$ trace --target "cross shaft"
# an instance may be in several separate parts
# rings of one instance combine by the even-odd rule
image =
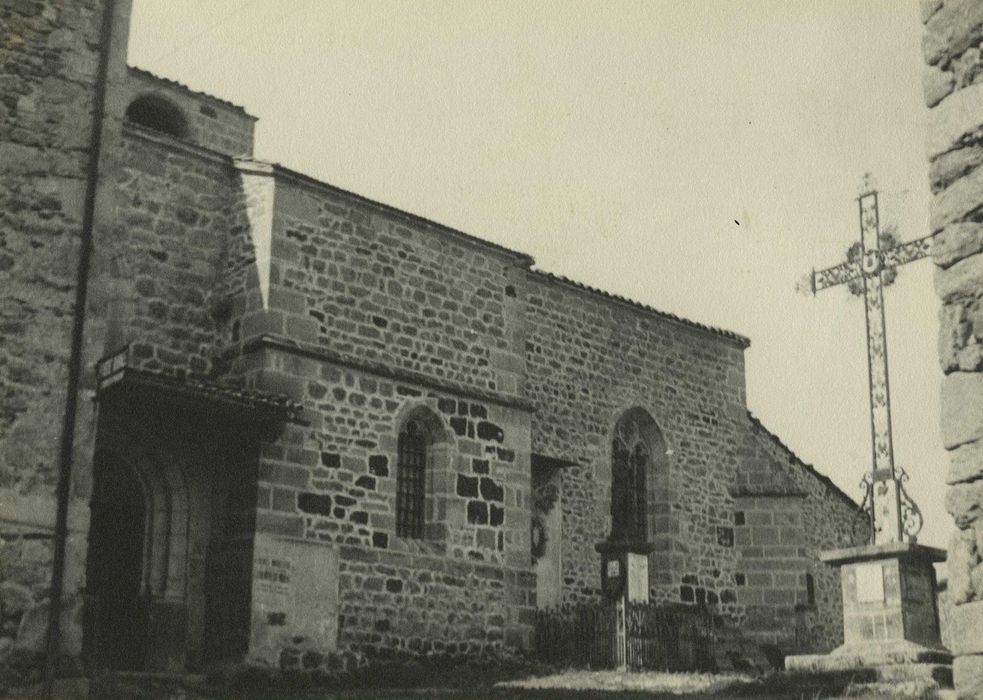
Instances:
[[[868,176],[864,183],[864,192],[858,199],[861,231],[859,255],[835,266],[811,273],[810,286],[813,294],[824,289],[858,280],[862,282],[866,321],[872,454],[871,470],[863,482],[868,489],[874,544],[901,542],[906,534],[913,539],[921,525],[921,516],[917,508],[904,491],[903,484],[907,477],[903,470],[896,469],[894,459],[883,292],[886,273],[900,266],[927,256],[931,250],[931,236],[890,247],[882,247],[877,192],[870,184]]]

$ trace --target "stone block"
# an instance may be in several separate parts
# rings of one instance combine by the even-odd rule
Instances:
[[[938,349],[941,367],[944,372],[948,373],[958,368],[959,359],[959,351],[965,346],[971,335],[971,328],[966,319],[965,307],[959,302],[942,306],[939,315],[939,328]]]
[[[978,561],[974,531],[967,529],[954,532],[950,538],[948,550],[947,566],[948,578],[948,593],[950,604],[957,605],[969,601],[972,597],[972,584],[970,576]]]
[[[922,23],[927,23],[937,10],[941,8],[943,4],[943,0],[921,0],[920,5],[920,14]]]
[[[929,167],[929,177],[932,193],[936,194],[983,163],[983,149],[974,142],[972,144],[959,148],[955,148],[939,155],[932,160]]]
[[[923,38],[923,51],[926,62],[930,64],[944,63],[961,54],[968,48],[983,39],[983,5],[977,0],[947,0],[931,16],[925,24],[925,32]]]
[[[948,225],[936,235],[933,241],[932,253],[935,264],[943,268],[947,268],[967,257],[983,251],[983,224],[972,222],[956,222]],[[983,197],[983,191],[978,196]]]
[[[941,421],[943,445],[947,450],[983,438],[983,373],[973,372],[953,372],[943,379],[941,394],[942,414]]]
[[[947,484],[967,483],[983,478],[983,440],[968,442],[949,452],[950,464],[946,480]]]
[[[983,696],[983,655],[979,654],[956,656],[953,660],[953,682],[959,699],[976,700]]]
[[[948,187],[937,194],[931,202],[930,211],[930,233],[936,233],[948,225],[971,217],[973,212],[979,207],[981,195],[983,191],[983,169],[977,168],[953,182]]]
[[[947,510],[952,516],[957,526],[961,529],[965,529],[983,518],[983,480],[970,483],[963,483],[950,486],[945,497],[945,505]]]
[[[955,84],[955,78],[953,73],[949,71],[945,71],[934,65],[928,65],[923,70],[923,89],[926,105],[931,108],[937,104],[945,97],[952,92]]]
[[[976,84],[951,93],[932,109],[929,114],[927,146],[929,160],[952,149],[963,135],[973,131],[983,122],[983,84]]]
[[[302,517],[277,513],[259,512],[256,519],[256,532],[291,537],[302,537],[304,534],[304,522]]]

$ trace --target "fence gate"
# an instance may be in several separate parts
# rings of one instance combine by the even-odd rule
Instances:
[[[628,603],[626,607],[627,667],[633,670],[683,671],[713,670],[713,617],[705,610],[689,606],[671,606],[651,604]],[[537,612],[536,653],[540,660],[554,665],[596,669],[614,668],[616,663],[615,642],[617,629],[616,608],[612,602],[561,607]]]

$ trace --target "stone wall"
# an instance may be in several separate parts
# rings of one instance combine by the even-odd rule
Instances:
[[[117,201],[113,239],[106,244],[113,252],[109,268],[112,284],[108,313],[107,352],[131,343],[136,367],[173,374],[215,375],[221,370],[212,364],[231,336],[232,298],[225,283],[232,232],[247,226],[239,179],[228,158],[139,127],[127,125],[121,145],[121,164],[115,182]]]
[[[51,563],[59,446],[65,409],[78,262],[90,151],[104,3],[93,0],[39,2],[6,2],[0,5],[0,198],[0,337],[0,499],[4,503],[0,523],[0,661],[5,660],[14,644],[24,652],[38,652],[42,646]],[[130,2],[123,0],[116,4],[113,42],[108,51],[107,110],[101,137],[111,148],[118,132],[120,115],[115,102],[124,67]],[[87,511],[70,511],[66,589],[73,590],[81,584]],[[77,652],[79,641],[66,617],[65,649]],[[76,459],[85,462],[88,441],[77,440]],[[79,413],[90,410],[82,397]],[[105,157],[99,171],[109,170]]]
[[[948,549],[948,596],[952,606],[949,634],[954,660],[954,679],[958,690],[967,697],[977,697],[983,690],[983,643],[978,631],[983,628],[983,349],[983,228],[980,213],[983,208],[983,115],[983,6],[970,0],[922,0],[922,18],[925,24],[923,47],[926,64],[924,76],[925,99],[930,109],[927,150],[932,192],[931,231],[934,235],[935,288],[941,302],[939,352],[944,377],[942,387],[942,434],[944,447],[951,452],[946,505],[957,526]]]
[[[259,469],[257,536],[317,544],[308,555],[337,561],[338,626],[313,630],[305,626],[306,611],[293,605],[288,580],[280,592],[270,589],[269,556],[255,559],[251,660],[288,670],[325,671],[338,653],[359,653],[373,658],[419,654],[468,654],[529,646],[536,600],[529,541],[530,497],[529,410],[519,398],[523,372],[521,355],[515,353],[519,329],[514,278],[522,257],[277,168],[240,164],[250,225],[238,248],[253,251],[253,264],[232,265],[232,341],[225,358],[250,387],[283,393],[304,404],[303,425],[293,425],[262,451]],[[425,533],[420,540],[396,535],[397,437],[410,416],[424,421],[430,433]]]
[[[530,273],[525,287],[527,394],[536,407],[532,425],[532,452],[574,464],[562,470],[563,601],[596,600],[600,594],[599,556],[593,547],[610,533],[611,439],[615,423],[626,410],[641,406],[652,416],[664,438],[666,453],[649,486],[649,533],[656,547],[649,566],[651,595],[655,601],[695,602],[695,588],[702,590],[702,602],[717,604],[722,612],[736,614],[734,577],[738,557],[732,538],[733,499],[728,491],[739,465],[746,426],[743,339],[696,326],[542,273]]]
[[[822,564],[818,557],[821,552],[850,545],[863,535],[863,520],[858,518],[859,507],[830,481],[801,460],[755,419],[750,417],[747,459],[742,466],[734,493],[738,496],[735,515],[736,539],[742,555],[739,576],[738,600],[746,607],[742,629],[753,637],[798,652],[826,652],[843,643],[843,622],[839,569]]]

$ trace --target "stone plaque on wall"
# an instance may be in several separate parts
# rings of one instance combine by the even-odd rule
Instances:
[[[265,534],[257,534],[253,562],[253,648],[274,659],[279,653],[281,640],[303,638],[305,644],[324,652],[335,650],[337,642],[338,616],[338,554],[335,548],[323,544],[280,538]]]
[[[627,579],[626,594],[628,602],[636,602],[647,603],[649,598],[648,556],[634,553],[627,553]]]
[[[884,581],[882,564],[878,562],[858,565],[855,568],[857,603],[884,602]]]

